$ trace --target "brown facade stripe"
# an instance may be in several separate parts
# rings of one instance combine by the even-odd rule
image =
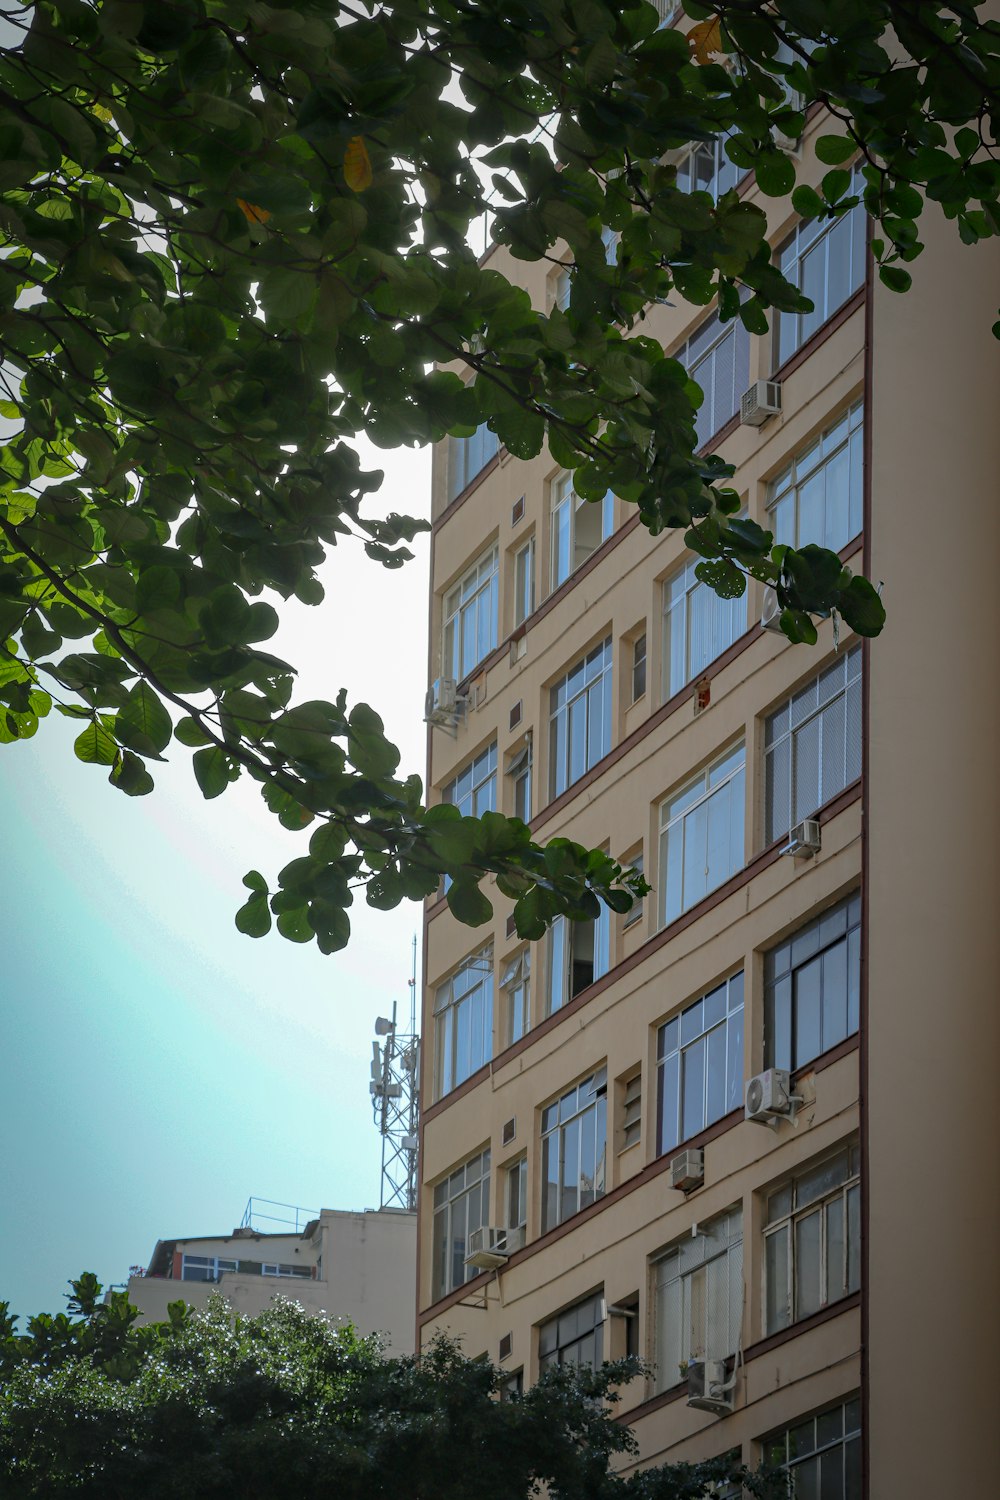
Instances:
[[[499,465],[500,455],[499,450],[487,462],[458,495],[450,501],[437,519],[432,522],[431,531],[433,535],[439,530],[476,490],[480,485]]]
[[[808,1317],[752,1344],[744,1351],[743,1360],[747,1363],[760,1357],[823,1324],[837,1317],[859,1308],[861,1303],[861,1295],[860,1290],[838,1300]]]
[[[859,1111],[861,1171],[861,1315],[862,1489],[863,1500],[872,1500],[870,1488],[870,1293],[869,1289],[870,1157],[869,1122],[867,1104],[869,1069],[869,945],[870,787],[871,641],[865,639],[862,650],[862,800],[860,1005],[859,1026]],[[872,457],[874,414],[871,407],[873,392],[873,341],[874,267],[871,249],[874,225],[870,217],[866,220],[865,328],[864,339],[863,508],[862,519],[864,543],[862,572],[870,580],[872,569]]]

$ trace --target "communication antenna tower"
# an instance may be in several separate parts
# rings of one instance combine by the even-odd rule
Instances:
[[[410,1007],[408,1030],[401,1032],[397,1014],[397,1003],[393,1002],[391,1018],[380,1017],[376,1020],[370,1083],[374,1120],[382,1138],[380,1207],[414,1211],[417,1205],[418,1169],[418,1136],[419,1038],[417,1031],[416,959],[418,941],[414,935],[412,945],[412,973],[409,981]]]

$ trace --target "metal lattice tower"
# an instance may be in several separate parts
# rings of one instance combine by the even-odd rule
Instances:
[[[409,1029],[405,1033],[398,1030],[397,1003],[393,1002],[391,1019],[379,1016],[375,1023],[376,1039],[373,1043],[370,1091],[372,1097],[374,1121],[382,1137],[382,1153],[380,1207],[415,1211],[417,1204],[418,1170],[418,1135],[419,1037],[417,1033],[416,988],[416,963],[417,939],[414,935],[410,995]]]

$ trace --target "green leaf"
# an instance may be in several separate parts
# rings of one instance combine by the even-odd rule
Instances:
[[[213,747],[196,751],[192,759],[193,769],[200,788],[206,800],[215,798],[223,792],[234,777],[230,759],[221,748]]]
[[[74,743],[74,751],[78,759],[87,764],[113,765],[118,754],[118,747],[114,738],[100,721],[95,720],[80,734]]]
[[[256,893],[236,912],[235,925],[240,932],[253,938],[261,938],[271,931],[272,919],[265,895]]]
[[[154,782],[143,761],[129,750],[125,750],[117,765],[113,767],[108,780],[121,791],[130,796],[145,796],[153,790]]]
[[[822,163],[830,165],[838,165],[852,158],[858,149],[856,142],[850,138],[830,135],[825,135],[817,138],[815,145],[815,150],[817,157]]]
[[[315,934],[310,922],[307,906],[302,905],[289,910],[282,911],[277,918],[277,927],[280,935],[291,941],[298,943],[310,942]]]
[[[193,718],[185,716],[179,719],[173,727],[174,738],[184,745],[190,747],[195,748],[211,744],[211,738]]]
[[[266,881],[262,875],[256,870],[250,870],[243,878],[243,884],[252,891],[266,895],[268,892],[268,886]]]
[[[879,278],[882,283],[891,290],[898,293],[903,293],[909,290],[912,284],[912,277],[909,272],[899,266],[881,266],[879,270]]]
[[[158,757],[170,742],[172,731],[171,719],[159,697],[146,681],[140,681],[129,694],[125,704],[119,711],[115,722],[117,735],[120,742],[139,754]]]
[[[795,185],[795,169],[791,160],[782,153],[774,149],[770,150],[765,149],[759,153],[754,162],[754,169],[757,182],[762,193],[770,197],[781,197],[790,193]]]
[[[474,880],[460,878],[453,881],[447,892],[447,902],[450,909],[457,919],[465,925],[473,927],[481,926],[492,918],[493,906]]]

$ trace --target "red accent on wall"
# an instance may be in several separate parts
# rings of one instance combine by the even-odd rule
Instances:
[[[176,1249],[173,1253],[172,1274],[172,1279],[180,1280],[182,1276],[182,1252]]]

